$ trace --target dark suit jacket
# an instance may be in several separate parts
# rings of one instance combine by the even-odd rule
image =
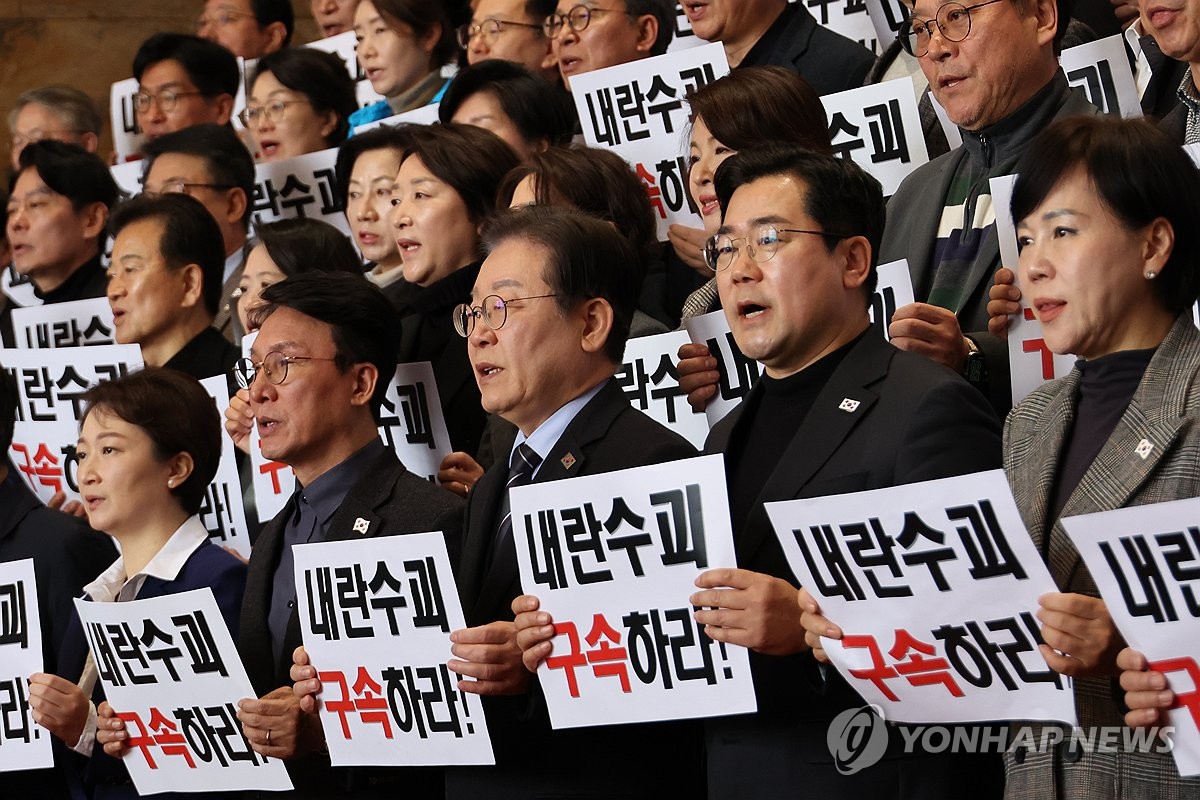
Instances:
[[[331,519],[325,542],[441,530],[446,536],[451,562],[456,562],[462,521],[462,499],[409,473],[390,448],[365,471]],[[289,674],[293,649],[303,643],[298,613],[293,609],[279,660],[273,658],[268,620],[274,574],[280,559],[285,523],[292,508],[290,504],[264,527],[252,551],[242,612],[239,649],[254,689],[261,696],[279,688],[293,685]],[[351,790],[356,781],[375,783],[409,774],[415,782],[433,780],[440,788],[440,776],[423,775],[415,770],[364,771],[329,767],[328,756],[316,755],[287,761],[298,796],[337,796]],[[370,523],[366,534],[356,532],[353,526],[360,517]],[[409,797],[425,796],[410,790]]]
[[[80,519],[45,507],[14,473],[0,485],[0,562],[34,559],[43,644],[43,670],[58,675],[59,653],[74,613],[73,598],[116,558],[117,553],[108,536],[92,530]],[[15,797],[24,796],[55,797],[66,796],[65,764],[59,763],[56,769],[5,772],[0,779],[0,784]]]
[[[535,690],[534,696],[483,698],[497,763],[496,767],[447,769],[447,798],[607,797],[632,796],[662,797],[664,791],[687,797],[688,781],[699,776],[699,740],[694,723],[662,723],[551,731],[547,713]],[[685,440],[633,408],[615,381],[610,379],[570,423],[534,478],[535,484],[694,457],[696,450]],[[489,570],[486,563],[506,490],[508,453],[503,453],[476,485],[469,497],[463,550],[458,582],[468,626],[514,620],[510,602],[521,593],[515,547],[510,536],[496,551]],[[621,778],[602,766],[628,768],[630,774],[646,775],[646,770],[632,769],[634,760],[649,757],[660,758],[662,769],[657,776],[636,781]]]
[[[860,44],[819,24],[802,3],[788,5],[772,25],[744,57],[739,66],[781,66],[795,71],[811,84],[818,94],[825,95],[862,86],[875,60],[873,54]]]
[[[778,577],[797,585],[762,503],[868,490],[992,469],[1000,465],[999,422],[980,394],[954,373],[924,357],[900,351],[870,330],[846,355],[795,432],[783,433],[792,437],[777,467],[760,492],[749,518],[734,533],[738,567]],[[810,654],[768,656],[750,652],[759,710],[755,715],[707,720],[710,788],[711,797],[746,796],[745,758],[754,756],[754,741],[792,742],[791,762],[773,763],[768,752],[755,760],[756,784],[748,796],[778,797],[802,784],[812,790],[821,785],[830,797],[898,796],[892,777],[865,786],[857,780],[873,781],[872,768],[851,777],[836,772],[824,740],[829,721],[842,710],[865,704],[832,668],[819,670]],[[763,388],[756,386],[742,403],[712,429],[704,451],[726,453],[732,441],[745,437],[753,420],[747,417]],[[846,397],[860,403],[852,413],[838,408]]]
[[[1056,518],[1050,516],[1049,502],[1059,471],[1063,447],[1074,422],[1081,375],[1077,370],[1037,388],[1011,413],[1004,430],[1005,470],[1022,518],[1036,546],[1047,555],[1047,565],[1060,590],[1098,597],[1097,585],[1059,520],[1063,517],[1200,496],[1200,335],[1193,325],[1190,307],[1178,320],[1153,357],[1124,414]],[[1020,799],[1050,796],[1092,799],[1118,797],[1124,800],[1198,796],[1200,778],[1181,779],[1169,753],[1085,752],[1076,761],[1064,761],[1060,748],[1048,752],[1024,753],[1018,762],[1008,755],[1009,796]],[[1080,677],[1072,682],[1080,726],[1119,726],[1123,724],[1122,696],[1116,678]],[[1136,455],[1141,441],[1153,445],[1147,458]]]
[[[238,558],[206,540],[191,554],[174,580],[167,581],[147,576],[135,599],[148,599],[205,588],[211,589],[223,619],[236,642],[238,634],[238,618],[247,572],[246,567]],[[92,787],[100,785],[108,787],[108,796],[138,797],[129,783],[128,773],[122,761],[104,753],[102,745],[97,741],[86,769],[85,783]],[[74,682],[80,680],[88,651],[85,635],[78,614],[73,614],[71,624],[64,642],[60,675]],[[93,702],[98,706],[104,699],[103,684],[98,680],[92,695]],[[188,796],[169,793],[155,797]],[[202,796],[216,797],[216,793]]]

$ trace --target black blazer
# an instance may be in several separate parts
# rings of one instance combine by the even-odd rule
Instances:
[[[441,530],[446,538],[452,565],[457,560],[463,501],[455,495],[408,472],[392,450],[388,449],[365,471],[331,519],[325,542]],[[274,575],[282,551],[284,526],[291,511],[291,503],[264,527],[252,551],[242,611],[239,648],[250,679],[259,697],[283,686],[290,687],[291,653],[303,642],[298,612],[293,608],[279,660],[273,658],[268,620]],[[433,796],[426,791],[430,785],[441,786],[440,773],[418,769],[390,769],[364,770],[330,767],[327,754],[315,754],[286,762],[298,796],[325,797],[351,791],[366,797],[371,785],[389,793],[396,791],[390,784],[401,781],[411,784],[409,798]],[[352,527],[359,518],[369,521],[367,532],[361,535]]]
[[[762,503],[869,490],[998,468],[1001,463],[1000,424],[983,396],[957,375],[926,358],[901,351],[870,331],[852,348],[821,391],[808,414],[791,435],[778,466],[762,488],[747,521],[734,532],[738,566],[797,584]],[[780,767],[794,776],[802,769],[806,785],[841,787],[839,797],[862,796],[863,787],[835,771],[824,739],[828,724],[839,711],[865,704],[833,668],[819,668],[810,654],[771,656],[749,653],[759,711],[753,715],[707,720],[710,790],[713,798],[731,796],[717,786],[745,785],[745,759],[754,749],[743,746],[736,758],[722,758],[714,743],[774,740],[794,743],[793,762]],[[749,422],[744,411],[755,406],[763,387],[756,385],[742,403],[713,428],[706,444],[705,453],[726,453],[732,441],[745,436]],[[778,797],[787,787],[771,784],[771,755],[760,756],[756,790],[740,797]],[[847,397],[860,403],[852,413],[839,407]]]
[[[553,731],[536,683],[531,696],[483,698],[497,767],[447,768],[447,798],[522,798],[565,795],[574,798],[642,797],[689,796],[690,780],[700,784],[700,730],[693,721],[611,726]],[[684,439],[632,407],[615,380],[609,380],[567,427],[533,480],[540,483],[693,457],[697,451]],[[485,568],[507,482],[509,453],[497,454],[496,464],[484,474],[469,496],[463,550],[458,582],[468,626],[512,620],[511,601],[522,593],[514,543],[509,536],[492,559],[490,570]],[[652,778],[636,781],[616,780],[600,764],[627,766],[653,752],[661,767]]]

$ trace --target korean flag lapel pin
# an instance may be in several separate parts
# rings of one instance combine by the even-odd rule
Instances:
[[[569,470],[575,465],[577,460],[572,453],[568,452],[560,461],[564,469]]]
[[[860,405],[860,401],[849,398],[843,398],[838,407],[841,411],[852,414],[857,410]]]
[[[357,533],[365,535],[369,532],[370,522],[366,519],[358,516],[353,525],[353,530]]]
[[[1148,439],[1143,438],[1139,443],[1135,449],[1135,453],[1143,460],[1147,459],[1153,450],[1153,446]]]

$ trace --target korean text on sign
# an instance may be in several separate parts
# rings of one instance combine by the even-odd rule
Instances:
[[[676,366],[678,349],[690,341],[686,332],[674,331],[666,333],[631,339],[627,342],[621,366],[615,377],[633,407],[641,411],[685,438],[697,448],[703,447],[709,428],[707,419],[703,412],[695,412],[687,401],[686,395],[679,386],[679,378]]]
[[[733,567],[735,563],[722,456],[710,456],[610,473],[518,487],[511,489],[512,527],[524,592],[535,595],[554,620],[553,650],[538,671],[554,728],[747,713],[756,709],[746,649],[712,641],[694,619],[689,599],[698,573],[714,567]]]
[[[39,608],[33,559],[0,563],[0,772],[53,767],[50,734],[33,720],[28,700],[28,677],[44,668]]]
[[[1152,669],[1163,672],[1177,699],[1169,714],[1174,731],[1172,752],[1181,776],[1200,776],[1200,498],[1131,507],[1107,512],[1063,518],[1062,523],[1091,574],[1124,641],[1145,655]]]
[[[717,360],[719,376],[718,393],[707,406],[705,411],[710,427],[718,422],[746,396],[761,374],[762,367],[759,363],[743,355],[736,344],[723,309],[687,319],[684,325],[692,342],[706,345],[712,357]]]
[[[256,696],[210,589],[203,589],[155,598],[117,603],[74,601],[108,702],[127,726],[130,751],[123,760],[140,795],[168,791],[291,790],[292,786],[282,762],[259,755],[251,749],[236,715],[238,700]]]
[[[425,533],[303,545],[294,549],[297,600],[304,644],[323,686],[319,708],[332,761],[336,765],[383,765],[494,764],[494,760],[480,698],[457,688],[457,676],[449,671],[450,631],[466,627],[442,533]]]
[[[767,504],[766,509],[794,573],[818,602],[824,615],[843,629],[844,639],[824,642],[831,660],[868,702],[880,705],[886,719],[910,722],[966,722],[1016,718],[1076,721],[1069,680],[1050,670],[1039,652],[1038,596],[1057,589],[1023,526],[1001,469],[977,474],[856,493]]]

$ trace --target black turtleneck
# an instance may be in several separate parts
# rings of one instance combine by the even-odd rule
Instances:
[[[1049,519],[1056,520],[1073,492],[1106,443],[1129,404],[1156,350],[1152,349],[1117,352],[1087,361],[1080,359],[1075,365],[1081,374],[1076,400],[1074,421],[1064,443],[1055,485],[1051,494]]]
[[[758,382],[762,388],[751,395],[739,426],[745,423],[744,434],[726,454],[726,467],[730,490],[730,511],[735,538],[754,506],[756,499],[781,460],[795,433],[802,424],[821,391],[847,354],[870,329],[797,373],[777,380],[764,373]]]
[[[58,287],[48,292],[43,293],[34,286],[34,292],[46,305],[106,296],[107,280],[101,261],[101,253],[99,253],[80,266]]]

